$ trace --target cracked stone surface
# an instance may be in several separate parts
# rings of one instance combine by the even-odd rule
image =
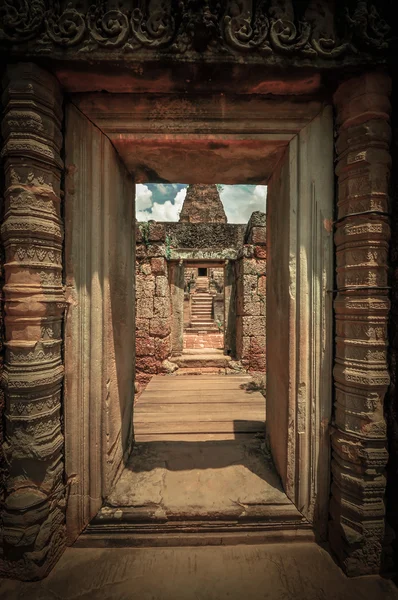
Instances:
[[[398,600],[398,590],[392,582],[376,576],[348,579],[336,565],[328,553],[314,543],[290,543],[282,544],[205,547],[119,549],[69,548],[49,576],[43,581],[30,583],[7,580],[0,581],[0,598],[11,600],[105,600],[223,600],[355,600]]]
[[[137,443],[126,467],[107,501],[108,505],[113,506],[162,508],[168,516],[211,517],[245,511],[248,506],[262,506],[289,503],[269,456],[265,451],[263,438],[254,436],[241,439],[216,441],[168,442],[162,441]]]

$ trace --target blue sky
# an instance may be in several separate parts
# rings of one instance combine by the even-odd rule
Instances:
[[[180,211],[186,194],[187,184],[136,184],[136,216],[138,221],[146,221],[150,219],[161,221],[178,221]],[[244,185],[224,185],[220,194],[229,223],[247,223],[253,211],[266,211],[266,196],[267,190],[266,186]]]

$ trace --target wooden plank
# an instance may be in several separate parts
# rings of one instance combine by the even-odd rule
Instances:
[[[237,392],[225,391],[221,393],[213,394],[210,390],[205,393],[185,392],[181,394],[177,394],[165,392],[149,392],[139,397],[135,402],[135,406],[150,404],[168,404],[172,403],[179,404],[183,403],[192,404],[232,403],[252,404],[253,403],[265,405],[265,399],[260,393],[247,394],[244,392]]]
[[[153,376],[150,382],[169,381],[195,381],[197,382],[209,380],[212,381],[249,381],[253,378],[249,375],[221,375],[217,373],[198,374],[198,375],[193,374],[181,375],[177,375]]]
[[[234,382],[224,382],[222,385],[216,382],[202,381],[204,382],[182,382],[181,384],[177,382],[172,382],[166,385],[161,383],[148,384],[143,393],[144,395],[146,391],[160,391],[164,390],[173,391],[190,391],[209,390],[213,390],[214,392],[222,390],[240,391],[245,390]]]
[[[177,421],[181,423],[189,423],[210,422],[214,421],[228,423],[242,422],[242,423],[255,421],[262,423],[265,427],[265,422],[264,413],[260,412],[253,413],[249,416],[240,414],[232,415],[224,415],[221,413],[195,415],[195,414],[190,415],[188,414],[179,415],[173,414],[162,415],[161,421],[158,414],[151,415],[138,415],[134,420],[134,426],[144,423],[156,423],[165,424]]]
[[[134,416],[148,414],[153,414],[158,418],[168,414],[186,415],[187,414],[197,415],[218,413],[228,415],[240,414],[247,417],[254,412],[265,415],[265,407],[257,403],[209,403],[207,404],[147,404],[135,407]]]
[[[156,442],[161,441],[172,442],[177,441],[194,443],[192,442],[215,441],[236,441],[238,442],[249,441],[257,438],[259,432],[247,433],[241,433],[232,432],[228,433],[168,433],[158,434],[160,433],[152,434],[153,433],[139,434],[135,433],[135,442]],[[263,434],[265,440],[265,431],[261,430]]]
[[[195,434],[206,433],[239,433],[260,432],[264,431],[264,422],[248,421],[235,423],[231,421],[230,422],[214,421],[196,421],[191,424],[178,422],[156,423],[140,423],[133,427],[135,435],[146,434],[168,433],[166,434],[183,433],[187,434],[191,432]]]

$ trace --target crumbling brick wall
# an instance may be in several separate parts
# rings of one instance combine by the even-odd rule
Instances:
[[[170,356],[171,350],[171,311],[170,288],[168,278],[168,266],[166,258],[166,236],[163,224],[154,222],[136,224],[136,231],[136,374],[136,380],[144,385],[153,375],[163,372],[162,362]]]
[[[264,213],[254,212],[248,224],[245,236],[245,242],[239,254],[235,265],[236,271],[237,292],[236,305],[236,351],[237,357],[242,363],[245,368],[252,372],[265,372],[266,364],[266,347],[265,330],[266,308],[266,217]]]

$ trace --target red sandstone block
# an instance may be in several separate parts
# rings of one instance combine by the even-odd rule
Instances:
[[[151,268],[153,273],[157,275],[164,275],[166,272],[166,262],[165,258],[161,257],[151,258]]]
[[[246,295],[254,292],[255,294],[257,291],[257,274],[253,275],[244,275],[243,278],[243,284],[244,294]]]
[[[258,294],[265,297],[266,293],[266,277],[265,275],[258,277]]]
[[[168,297],[155,297],[154,300],[154,316],[157,317],[166,318],[170,316],[171,314],[171,310],[170,301]]]
[[[148,333],[149,335],[149,327],[150,319],[148,318],[136,318],[135,327],[136,325],[136,338],[143,337],[145,337]]]
[[[136,356],[142,357],[143,356],[153,356],[155,352],[155,346],[154,339],[150,337],[146,336],[144,337],[136,338],[135,346],[136,350]]]
[[[259,316],[256,316],[252,317],[244,317],[248,319],[249,319],[248,328],[248,334],[251,336],[261,336],[265,335],[265,321],[264,317]]]
[[[170,324],[170,320],[167,318],[160,318],[156,317],[156,318],[151,319],[150,326],[150,334],[159,337],[165,337],[170,334],[171,330]]]
[[[260,371],[265,372],[266,368],[266,359],[265,355],[251,355],[249,361],[249,367],[250,371]]]
[[[138,371],[150,374],[155,374],[159,372],[160,366],[158,361],[153,357],[144,356],[146,357],[136,357],[136,367],[137,371]]]
[[[250,338],[250,353],[254,355],[265,355],[266,343],[266,339],[265,335],[261,336],[254,336]]]
[[[143,275],[143,274],[136,277],[136,299],[147,298],[152,298],[155,292],[155,279],[153,275]]]
[[[163,276],[157,276],[156,279],[156,295],[162,297],[168,296],[169,294],[169,286],[167,277]]]
[[[251,240],[254,245],[266,245],[266,227],[253,227],[252,229],[251,236]]]
[[[137,298],[136,303],[136,318],[149,318],[153,317],[153,297],[143,297],[141,298]]]
[[[156,338],[154,341],[154,355],[157,360],[161,362],[169,357],[171,353],[171,340],[169,335],[164,338]]]
[[[165,255],[166,249],[164,244],[158,243],[150,243],[146,248],[146,255],[148,258],[159,257],[164,257]]]
[[[259,299],[257,295],[252,297],[248,296],[245,295],[244,299],[244,315],[247,316],[260,316],[260,304]]]
[[[152,273],[151,265],[149,263],[145,262],[143,262],[141,266],[140,264],[140,273],[147,276],[151,275]]]
[[[163,224],[154,222],[149,222],[148,227],[148,240],[151,242],[164,241],[165,239],[165,228]]]
[[[243,258],[241,261],[243,275],[255,275],[257,274],[256,265],[256,260],[253,258]]]
[[[147,256],[147,249],[145,245],[146,244],[137,244],[136,247],[136,259],[145,259]]]
[[[256,258],[261,259],[266,259],[267,257],[267,252],[266,247],[262,246],[255,246],[254,250],[254,254]]]

